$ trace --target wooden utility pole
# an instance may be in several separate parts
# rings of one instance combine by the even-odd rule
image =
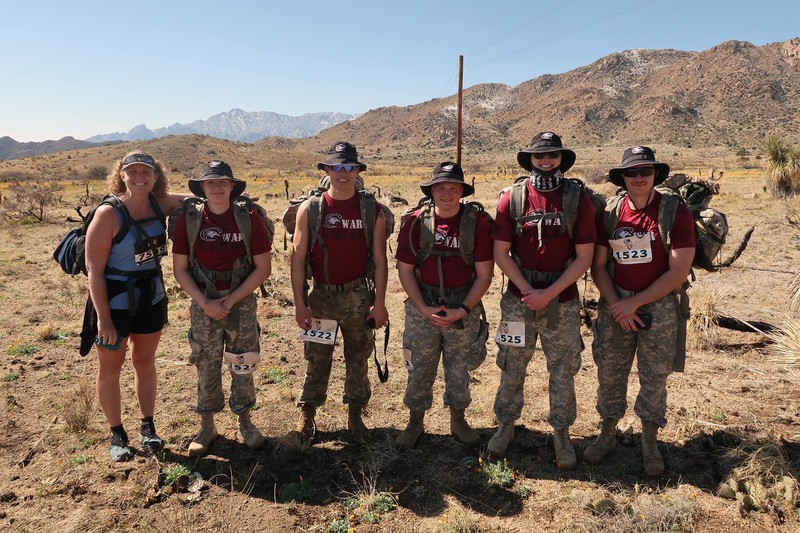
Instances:
[[[461,166],[462,124],[462,103],[463,81],[463,55],[459,55],[459,75],[457,109],[457,121],[456,142],[457,146],[456,161]]]

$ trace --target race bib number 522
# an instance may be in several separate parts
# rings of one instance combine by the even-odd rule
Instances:
[[[335,344],[338,325],[337,320],[319,319],[313,318],[310,329],[301,329],[300,335],[300,339],[307,342],[312,342],[331,345]]]
[[[518,347],[524,347],[525,343],[525,322],[500,322],[495,338],[496,344]]]

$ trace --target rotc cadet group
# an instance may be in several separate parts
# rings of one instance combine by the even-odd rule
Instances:
[[[420,186],[424,199],[401,218],[396,255],[398,277],[406,294],[403,354],[408,377],[403,402],[408,409],[408,423],[395,438],[399,450],[414,447],[424,432],[425,413],[433,406],[433,386],[441,358],[444,380],[443,404],[450,410],[450,433],[467,447],[481,448],[481,438],[464,416],[470,404],[470,373],[485,361],[490,333],[482,300],[491,283],[495,264],[509,280],[500,302],[501,321],[494,335],[500,378],[493,408],[499,425],[485,447],[490,458],[504,457],[514,437],[514,425],[523,413],[526,371],[539,339],[549,377],[549,415],[557,468],[574,470],[578,461],[568,433],[577,416],[574,378],[581,365],[580,303],[576,281],[590,269],[600,295],[592,348],[598,380],[596,409],[602,420],[601,434],[583,451],[583,460],[597,465],[616,450],[616,423],[626,414],[628,378],[636,355],[640,387],[633,411],[641,419],[643,468],[647,476],[662,476],[666,468],[657,443],[657,431],[666,425],[666,381],[684,350],[678,292],[689,274],[695,249],[694,224],[689,210],[679,204],[671,229],[659,228],[663,196],[655,187],[667,178],[670,168],[646,146],[629,147],[607,178],[621,190],[604,212],[595,212],[590,195],[580,182],[566,176],[577,157],[554,132],[540,132],[517,155],[518,164],[528,172],[504,189],[494,218],[469,198],[475,192],[457,162],[441,162]],[[97,393],[111,431],[110,454],[115,462],[135,456],[121,419],[120,374],[129,342],[141,417],[138,440],[144,452],[163,449],[153,418],[156,395],[155,354],[166,319],[166,298],[159,263],[167,251],[164,213],[170,214],[174,278],[191,298],[190,361],[196,368],[199,431],[187,448],[191,457],[207,455],[218,434],[213,417],[226,407],[222,383],[223,365],[231,374],[228,408],[238,417],[242,440],[251,450],[264,446],[265,438],[249,417],[257,398],[252,375],[261,358],[255,292],[271,273],[271,239],[263,212],[241,195],[247,186],[224,161],[210,161],[187,183],[192,195],[168,193],[162,164],[149,155],[135,150],[118,162],[108,182],[124,207],[102,206],[88,228],[86,246],[90,293],[84,328],[95,340],[99,361]],[[387,325],[386,291],[388,275],[387,240],[394,224],[391,212],[364,189],[361,173],[367,169],[352,143],[336,142],[318,165],[328,188],[316,191],[297,209],[291,260],[291,288],[307,366],[296,427],[285,439],[296,446],[314,444],[316,410],[326,402],[337,333],[341,333],[345,366],[343,403],[348,406],[347,427],[355,443],[372,440],[362,416],[372,394],[367,366],[374,346],[374,330]]]

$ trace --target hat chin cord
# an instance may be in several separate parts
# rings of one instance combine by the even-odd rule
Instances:
[[[563,179],[563,174],[559,168],[548,171],[543,171],[534,167],[531,173],[531,181],[534,188],[541,191],[553,190],[560,186]]]

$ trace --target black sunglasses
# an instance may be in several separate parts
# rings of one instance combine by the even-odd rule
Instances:
[[[331,171],[336,172],[343,172],[347,173],[351,172],[357,168],[358,168],[358,165],[350,164],[345,164],[341,165],[331,165],[330,167]]]
[[[561,152],[559,151],[549,151],[551,152],[534,153],[532,154],[535,159],[542,159],[545,157],[547,157],[551,159],[554,159],[560,156]]]
[[[655,171],[654,167],[638,167],[634,168],[626,169],[621,172],[623,177],[633,178],[637,176],[648,177],[654,175]]]
[[[155,167],[156,164],[154,159],[150,156],[145,154],[134,154],[124,158],[122,167],[133,164],[140,163],[148,165]]]

